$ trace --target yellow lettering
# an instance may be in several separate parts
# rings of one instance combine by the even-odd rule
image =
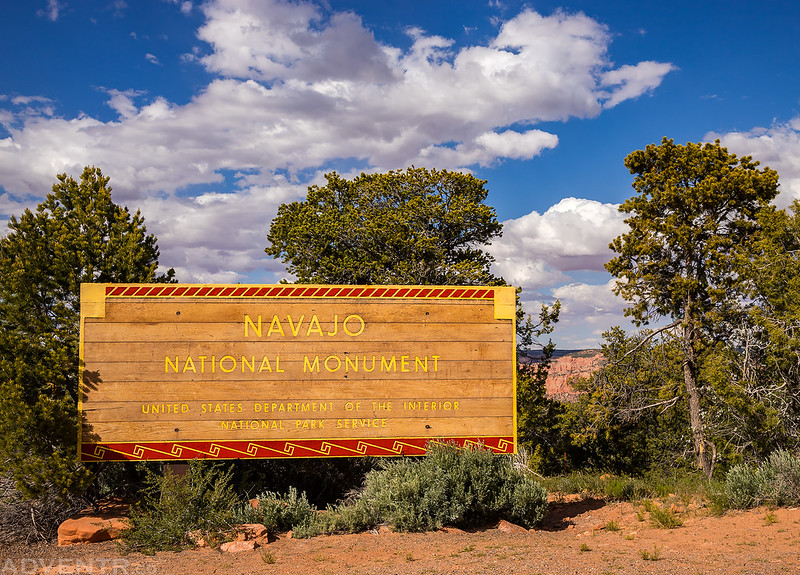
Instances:
[[[331,355],[325,359],[324,364],[326,369],[329,373],[333,373],[337,371],[341,368],[341,361],[338,356]],[[331,368],[328,361],[332,359],[336,361],[336,368]]]
[[[352,337],[355,337],[363,333],[365,328],[365,324],[364,319],[357,315],[351,315],[344,319],[343,328],[346,334]],[[349,329],[347,323],[351,320],[356,320],[360,325],[357,331],[353,331]]]
[[[193,360],[192,360],[191,356],[187,356],[187,358],[183,369],[182,372],[185,373],[189,370],[190,370],[194,373],[196,373],[196,371]]]
[[[261,364],[259,368],[259,373],[260,373],[266,370],[270,372],[272,372],[272,368],[271,367],[268,359],[266,355],[264,355]]]
[[[385,356],[381,356],[381,372],[392,371],[397,371],[396,360],[395,356],[392,356],[390,362],[387,361]]]
[[[333,321],[334,327],[334,331],[332,332],[328,332],[327,336],[335,336],[338,332],[338,314],[335,314],[334,317],[334,323]]]
[[[409,365],[409,356],[401,356],[400,366],[401,368],[401,372],[407,373],[410,372]]]
[[[281,373],[285,372],[285,370],[280,368],[280,359],[278,355],[276,355],[275,360],[275,362],[276,372]]]
[[[298,334],[304,319],[304,315],[301,315],[299,319],[296,328],[290,315],[287,315],[287,319],[290,325],[291,332],[295,338]]]
[[[179,359],[177,355],[175,358],[175,362],[173,363],[169,357],[165,355],[165,373],[168,373],[168,368],[171,366],[175,373],[179,372],[178,371],[178,367]]]
[[[349,373],[351,366],[354,372],[358,372],[358,358],[352,359],[349,355],[345,355],[345,371]]]
[[[234,357],[228,355],[224,356],[220,359],[219,366],[223,372],[228,373],[232,372],[236,367],[236,361]],[[228,370],[223,366],[223,362],[229,359],[232,363],[232,365]]]
[[[307,331],[307,336],[313,332],[318,333],[319,336],[324,336],[318,319],[316,314],[313,315]]]
[[[256,336],[261,337],[262,335],[262,319],[260,314],[258,317],[258,322],[257,327],[253,322],[249,315],[245,313],[244,318],[244,327],[245,337],[249,337],[249,327],[251,327]]]
[[[282,336],[285,336],[285,334],[279,319],[277,315],[274,315],[271,322],[270,327],[268,331],[268,337],[274,333],[278,333]]]
[[[417,356],[415,359],[415,371],[419,371],[421,367],[423,371],[427,373],[428,371],[428,357],[421,358]],[[424,358],[424,362],[423,364],[423,360]]]
[[[248,367],[250,369],[251,373],[255,373],[255,361],[254,356],[251,356],[251,358],[250,362],[248,362],[246,357],[242,356],[241,360],[242,364],[241,368],[243,374],[245,371],[245,367]]]
[[[303,372],[315,372],[313,371],[320,372],[319,360],[319,356],[315,356],[314,359],[313,364],[309,361],[308,356],[304,356]]]

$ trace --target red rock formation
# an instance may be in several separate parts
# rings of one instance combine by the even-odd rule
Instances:
[[[62,546],[105,541],[119,538],[122,532],[130,526],[127,516],[128,505],[116,500],[108,500],[98,503],[99,513],[89,509],[83,511],[77,515],[63,522],[58,529],[58,545]]]
[[[552,361],[545,386],[547,396],[565,401],[573,401],[579,392],[575,391],[570,383],[571,380],[588,376],[603,366],[603,355],[598,351],[593,353],[585,351],[563,356]]]

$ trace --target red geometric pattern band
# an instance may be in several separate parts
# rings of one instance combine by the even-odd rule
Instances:
[[[278,286],[229,286],[223,287],[173,284],[165,285],[110,285],[105,288],[105,297],[175,297],[270,298],[364,298],[443,299],[467,299],[490,300],[494,298],[494,289],[480,288],[412,287],[362,286],[300,286],[296,285]]]
[[[328,440],[228,441],[150,442],[116,443],[90,443],[81,445],[81,460],[85,462],[96,461],[162,460],[273,458],[346,457],[377,456],[404,456],[425,455],[428,442],[451,442],[463,447],[481,445],[497,453],[514,453],[514,442],[512,437],[458,437],[433,439],[423,438],[395,438]]]

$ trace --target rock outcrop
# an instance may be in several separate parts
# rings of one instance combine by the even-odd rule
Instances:
[[[79,544],[100,542],[119,538],[124,530],[129,527],[129,521],[127,517],[128,505],[116,500],[98,502],[98,509],[86,509],[75,516],[63,522],[58,529],[58,545],[63,546]]]
[[[575,391],[570,382],[575,379],[589,376],[603,366],[603,354],[593,349],[563,356],[552,361],[545,386],[547,396],[564,401],[574,401],[579,392]]]

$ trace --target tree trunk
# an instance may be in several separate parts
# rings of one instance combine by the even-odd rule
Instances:
[[[713,472],[713,463],[706,448],[706,442],[704,432],[704,426],[700,409],[700,396],[696,381],[697,367],[696,352],[694,347],[695,329],[690,320],[685,317],[683,327],[683,349],[684,353],[683,372],[685,385],[689,400],[690,422],[698,466],[706,475],[710,479]]]

